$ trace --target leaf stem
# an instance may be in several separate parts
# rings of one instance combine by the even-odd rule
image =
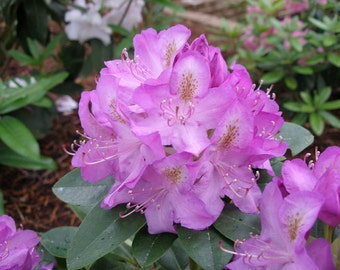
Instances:
[[[324,235],[326,240],[330,243],[332,243],[332,241],[333,235],[335,228],[330,226],[331,225],[325,224],[324,227]]]

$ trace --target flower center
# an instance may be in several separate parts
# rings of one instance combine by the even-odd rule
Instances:
[[[166,47],[165,55],[166,63],[166,67],[169,67],[171,63],[171,59],[172,55],[176,52],[177,49],[175,41],[173,40],[171,43],[170,41]]]
[[[195,79],[191,71],[188,71],[185,75],[183,72],[182,76],[182,80],[180,82],[179,87],[179,91],[180,99],[183,101],[187,102],[191,102],[192,101],[194,96],[197,91],[198,87],[198,83],[197,79]]]
[[[292,242],[296,239],[296,238],[298,234],[300,226],[302,225],[301,222],[303,217],[301,216],[299,212],[298,212],[294,214],[296,215],[292,215],[288,216],[288,231],[291,243]]]
[[[218,144],[219,147],[224,149],[228,149],[235,145],[238,141],[238,139],[239,135],[240,135],[238,126],[236,125],[238,121],[239,120],[235,120],[234,123],[226,126],[226,130],[219,141]]]
[[[166,168],[163,172],[163,173],[166,178],[171,184],[175,185],[179,183],[180,183],[182,176],[182,169],[179,167],[174,167],[170,168]]]

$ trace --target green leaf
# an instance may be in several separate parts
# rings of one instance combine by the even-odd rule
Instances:
[[[181,7],[181,6],[177,4],[172,1],[168,0],[151,0],[151,2],[157,3],[162,5],[162,6],[171,8],[173,10],[178,12],[182,12],[186,10]]]
[[[325,47],[329,47],[334,45],[335,43],[336,45],[337,39],[335,36],[336,35],[332,35],[328,34],[324,36],[322,40],[322,42]]]
[[[303,46],[298,39],[298,38],[290,36],[289,38],[288,36],[288,40],[290,44],[296,51],[301,52],[302,52]]]
[[[270,84],[275,83],[282,79],[284,77],[285,73],[284,71],[273,71],[266,73],[261,79],[264,83],[265,84]]]
[[[309,115],[309,120],[311,127],[315,134],[319,136],[323,133],[324,129],[324,123],[323,119],[319,113],[313,113]]]
[[[66,258],[67,252],[67,251],[74,236],[78,228],[79,227],[68,227],[64,226],[66,227],[58,227],[51,230],[43,234],[40,242],[49,253],[56,257],[62,258]]]
[[[309,113],[314,112],[314,107],[310,106],[312,105],[303,104],[298,102],[293,102],[294,101],[290,102],[285,102],[283,105],[284,108],[291,111],[296,112]]]
[[[315,65],[321,63],[324,59],[325,55],[323,53],[319,53],[317,54],[314,56],[313,56],[306,60],[306,64],[311,65]]]
[[[120,213],[127,209],[123,206],[117,206],[111,210],[105,210],[101,208],[99,202],[90,212],[83,221],[80,226],[74,237],[67,255],[67,265],[69,270],[80,269],[102,257],[116,248],[123,242],[134,234],[145,224],[145,220],[144,216],[136,213],[124,218],[120,218]]]
[[[340,122],[339,118],[338,118],[332,114],[326,111],[319,111],[319,114],[332,126],[336,128],[340,128]]]
[[[323,110],[336,110],[340,109],[340,99],[336,100],[329,101],[320,105],[320,109]]]
[[[52,188],[53,193],[61,200],[68,204],[77,205],[90,206],[96,204],[103,199],[103,197],[113,185],[114,181],[112,177],[108,177],[100,181],[96,182],[88,182],[83,179],[80,172],[80,168],[78,168],[68,173],[57,182]]]
[[[8,148],[4,148],[0,149],[0,164],[4,164],[3,165],[15,167],[28,169],[35,170],[40,170],[45,169],[50,170],[54,170],[57,168],[56,164],[52,158],[41,156],[37,159],[30,158],[28,157],[24,157],[20,155]]]
[[[323,30],[327,31],[328,29],[327,25],[324,23],[312,17],[309,17],[308,20],[317,27]]]
[[[176,240],[177,236],[174,234],[169,233],[155,234],[149,234],[146,226],[138,232],[134,238],[132,246],[132,253],[142,267],[146,267],[149,266],[155,262],[171,247],[172,243]]]
[[[62,34],[58,34],[60,35],[55,36],[47,45],[44,50],[43,54],[42,55],[42,59],[46,59],[47,58],[53,54],[56,47],[60,42],[62,37]]]
[[[26,65],[30,65],[35,64],[35,59],[34,59],[30,56],[20,51],[16,50],[10,50],[9,49],[8,54],[16,60],[20,62],[21,64]]]
[[[173,243],[172,247],[166,251],[166,252],[158,261],[158,262],[164,269],[171,270],[187,269],[187,267],[189,263],[189,258],[188,256],[181,245],[178,238],[173,242]]]
[[[235,206],[231,204],[227,204],[223,210],[220,216],[216,221],[213,226],[223,235],[234,242],[237,240],[241,240],[249,237],[249,233],[260,234],[260,228],[261,228],[259,215],[251,214],[247,214],[242,212]]]
[[[332,92],[330,87],[325,87],[319,91],[317,95],[318,99],[314,103],[318,105],[318,107],[322,104],[326,102],[330,97],[331,96],[331,92]]]
[[[292,90],[296,90],[298,85],[298,84],[295,78],[293,77],[285,77],[284,81],[287,87]]]
[[[37,60],[40,59],[40,46],[38,42],[38,41],[35,40],[30,38],[27,38],[27,42],[29,50],[34,60],[35,59]]]
[[[301,126],[297,125],[293,123],[285,122],[283,126],[281,127],[279,135],[280,136],[282,137],[284,141],[288,142],[288,147],[291,151],[293,156],[297,155],[298,154],[314,142],[314,137],[308,130]]]
[[[60,73],[56,74],[46,77],[39,79],[34,83],[22,88],[12,89],[8,87],[6,94],[6,98],[0,100],[0,114],[4,114],[16,110],[41,99],[46,93],[49,90],[61,82],[69,75],[65,72]]]
[[[293,71],[299,74],[306,75],[312,75],[313,73],[313,69],[311,67],[303,66],[295,66],[291,69],[293,69]]]
[[[184,249],[191,258],[201,267],[206,270],[223,269],[225,264],[229,262],[231,255],[222,251],[219,247],[220,240],[223,247],[229,250],[233,250],[233,246],[231,242],[224,238],[222,234],[221,234],[212,227],[200,231],[196,230],[192,230],[181,227],[177,229],[179,239]]]
[[[307,104],[308,105],[314,106],[313,105],[313,99],[310,93],[308,92],[304,91],[299,93],[301,98],[302,98],[303,102]]]
[[[0,138],[7,146],[20,155],[31,158],[36,159],[40,157],[40,150],[39,145],[33,135],[27,127],[20,121],[14,117],[10,116],[0,117]]]
[[[327,57],[328,61],[334,65],[339,68],[340,66],[340,55],[336,53],[332,52],[329,52],[327,55]]]

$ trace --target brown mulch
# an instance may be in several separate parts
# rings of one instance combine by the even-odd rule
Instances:
[[[75,139],[76,135],[75,131],[80,128],[79,118],[76,112],[69,115],[65,115],[59,114],[55,120],[52,128],[44,139],[40,141],[41,149],[43,155],[53,158],[59,167],[54,171],[36,171],[0,166],[1,175],[0,176],[0,188],[4,194],[5,206],[5,212],[14,218],[17,224],[21,224],[26,229],[31,229],[42,232],[58,226],[74,226],[79,224],[79,220],[68,207],[53,194],[52,187],[58,180],[67,173],[72,170],[70,163],[71,157],[63,151],[62,146],[64,144],[68,145]]]

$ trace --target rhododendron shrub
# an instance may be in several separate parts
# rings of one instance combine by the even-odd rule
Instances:
[[[96,89],[82,93],[79,105],[79,116],[83,130],[78,132],[79,137],[67,151],[72,155],[72,164],[75,168],[54,185],[53,192],[74,210],[83,221],[79,227],[64,227],[49,231],[42,236],[42,245],[55,257],[66,259],[67,269],[79,269],[90,266],[91,270],[107,268],[121,269],[208,269],[334,269],[330,242],[335,240],[334,227],[338,225],[339,213],[338,205],[339,147],[328,148],[308,165],[301,159],[285,160],[284,156],[288,147],[294,157],[313,142],[313,137],[309,131],[295,124],[285,123],[271,87],[266,89],[252,81],[246,68],[234,61],[228,66],[219,49],[210,45],[204,35],[192,39],[190,30],[181,24],[158,32],[150,27],[133,38],[134,51],[123,50],[120,59],[106,61],[98,77]],[[318,218],[328,225],[324,236]]]
[[[106,62],[106,67],[102,70],[95,90],[83,93],[80,103],[79,116],[84,129],[83,140],[75,151],[72,162],[73,166],[80,167],[84,179],[90,182],[99,181],[111,174],[116,181],[102,203],[102,208],[109,209],[125,202],[128,210],[121,217],[137,212],[145,214],[150,233],[176,232],[175,224],[180,224],[187,228],[200,230],[208,227],[217,219],[223,208],[224,204],[222,199],[227,196],[243,211],[250,213],[257,213],[261,194],[256,182],[259,176],[255,169],[271,169],[268,159],[283,155],[288,144],[275,137],[284,122],[276,102],[270,96],[270,90],[264,91],[254,86],[244,66],[234,64],[228,69],[219,50],[209,45],[204,35],[200,36],[189,43],[190,30],[180,24],[157,33],[152,29],[145,30],[134,38],[135,60],[130,59],[127,52],[123,51],[121,59]]]

